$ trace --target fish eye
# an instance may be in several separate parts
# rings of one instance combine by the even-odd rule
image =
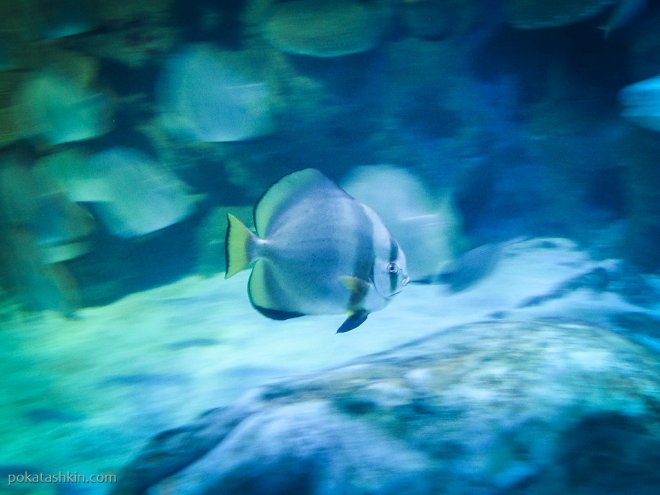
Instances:
[[[391,262],[387,264],[387,268],[386,269],[388,273],[397,273],[399,270],[399,268],[397,264],[393,262]]]

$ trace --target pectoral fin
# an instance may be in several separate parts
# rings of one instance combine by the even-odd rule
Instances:
[[[350,292],[350,295],[347,308],[349,311],[353,311],[359,308],[366,297],[372,285],[368,282],[357,277],[351,276],[341,276],[340,279]]]
[[[337,333],[344,333],[354,329],[361,325],[367,318],[369,314],[369,312],[365,310],[359,310],[349,314],[348,318],[344,321],[340,327],[338,328]]]
[[[354,276],[341,276],[340,279],[347,288],[350,294],[347,307],[349,313],[348,317],[338,329],[336,333],[345,333],[359,326],[367,319],[369,312],[361,306],[373,285],[369,282]]]

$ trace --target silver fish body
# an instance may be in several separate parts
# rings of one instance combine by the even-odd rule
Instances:
[[[253,263],[253,269],[247,287],[252,306],[266,316],[275,319],[284,319],[313,314],[348,313],[348,318],[338,331],[343,332],[359,326],[371,312],[382,309],[393,295],[399,292],[408,281],[404,253],[376,213],[350,196],[316,169],[305,169],[282,178],[265,193],[255,207],[254,216],[257,235],[253,234],[235,217],[229,214],[226,240],[227,278]]]

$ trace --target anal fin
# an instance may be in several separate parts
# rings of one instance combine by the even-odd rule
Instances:
[[[365,310],[359,310],[349,314],[348,318],[344,321],[340,327],[338,328],[337,333],[344,333],[354,329],[361,325],[368,318],[369,312]]]

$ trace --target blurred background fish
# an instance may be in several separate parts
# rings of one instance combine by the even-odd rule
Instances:
[[[454,205],[450,191],[431,192],[421,179],[413,171],[392,165],[360,166],[352,170],[342,182],[342,187],[355,198],[373,208],[383,220],[406,253],[408,272],[413,281],[423,280],[437,274],[442,265],[452,260],[461,244],[461,218]]]
[[[50,309],[71,317],[79,304],[77,284],[62,262],[76,258],[88,252],[90,248],[89,238],[94,230],[94,223],[91,215],[77,204],[70,202],[54,182],[25,163],[25,157],[18,153],[0,166],[0,236],[3,240],[1,270],[5,272],[9,285],[27,309],[38,310]]]
[[[625,87],[620,91],[619,96],[622,106],[622,116],[641,127],[656,131],[660,131],[660,75],[637,82]]]
[[[158,230],[178,222],[192,214],[196,200],[189,192],[189,188],[171,172],[139,151],[121,147],[116,147],[94,155],[89,161],[89,171],[95,183],[99,186],[97,199],[100,215],[105,224],[112,233],[121,237],[130,237],[142,235]]]
[[[72,201],[93,203],[103,224],[114,235],[125,238],[140,236],[159,230],[182,220],[193,213],[198,196],[192,195],[188,186],[164,166],[137,149],[118,146],[97,153],[88,158],[62,164],[56,161],[44,164],[45,171],[61,183],[63,189]]]

